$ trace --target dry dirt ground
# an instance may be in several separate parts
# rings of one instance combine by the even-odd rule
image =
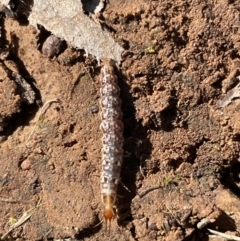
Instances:
[[[1,14],[0,95],[0,200],[1,204],[0,231],[3,240],[118,240],[122,241],[133,240],[141,241],[148,240],[180,241],[195,240],[225,240],[211,237],[208,228],[236,236],[240,227],[240,161],[239,157],[240,125],[240,102],[238,93],[225,104],[226,97],[230,96],[239,81],[240,69],[240,0],[195,0],[157,1],[145,0],[125,1],[109,0],[100,17],[102,27],[107,29],[118,43],[124,48],[123,60],[117,74],[121,93],[124,128],[124,162],[121,175],[121,181],[129,190],[120,185],[118,191],[117,216],[112,224],[110,233],[105,230],[105,225],[102,221],[102,205],[100,195],[101,153],[101,138],[99,110],[99,85],[100,67],[94,57],[84,55],[84,51],[72,48],[65,43],[60,53],[52,58],[47,57],[40,51],[44,41],[50,33],[42,29],[36,29],[28,24],[26,16],[19,14],[17,6],[12,10],[17,17],[11,18]],[[26,216],[26,221],[5,235],[11,226]]]

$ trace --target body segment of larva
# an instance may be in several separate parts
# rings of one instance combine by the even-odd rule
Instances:
[[[114,69],[111,65],[109,61],[106,61],[103,66],[101,72],[101,85],[100,94],[101,116],[101,123],[100,127],[103,133],[102,140],[102,163],[101,186],[101,196],[104,207],[103,215],[106,222],[108,228],[110,227],[110,223],[114,216],[114,208],[116,200],[117,191],[117,187],[119,182],[121,170],[123,154],[123,128],[121,106],[121,101],[119,96],[120,92],[117,81],[117,77],[114,73]]]

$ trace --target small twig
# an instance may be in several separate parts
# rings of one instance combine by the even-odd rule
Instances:
[[[235,236],[226,234],[221,232],[216,231],[211,229],[208,229],[208,231],[216,235],[224,238],[229,240],[240,241],[240,237]]]
[[[2,240],[11,232],[16,228],[20,226],[24,223],[31,217],[33,213],[28,213],[31,209],[23,213],[22,217],[15,223],[12,225],[11,226],[7,232],[1,237],[1,241]]]
[[[141,198],[150,192],[154,190],[158,189],[162,187],[161,185],[156,185],[158,186],[154,186],[144,191],[143,192],[138,194],[140,198]]]
[[[84,65],[84,68],[89,78],[91,79],[92,83],[94,83],[94,81],[89,72]]]
[[[50,228],[43,236],[45,239],[53,230],[53,228]]]
[[[38,205],[37,203],[36,207],[30,209],[23,213],[23,214],[19,220],[12,225],[10,227],[8,231],[3,235],[2,234],[1,240],[5,239],[6,236],[15,229],[22,225],[23,224],[31,217],[34,212],[34,210],[35,210],[41,206],[45,204],[43,204],[39,205],[39,204],[41,200],[39,200]]]
[[[145,180],[146,177],[147,176],[145,176],[143,171],[142,168],[141,163],[140,166],[140,172]]]
[[[0,202],[16,203],[22,202],[20,203],[24,202],[22,203],[28,203],[25,201],[21,200],[7,199],[9,198],[0,197]]]
[[[32,135],[35,131],[37,127],[38,122],[41,117],[44,113],[45,110],[46,112],[46,108],[45,107],[49,104],[50,104],[54,102],[59,102],[59,99],[54,99],[46,101],[40,110],[36,117],[34,121],[35,123],[35,124],[30,133],[25,143],[27,146],[27,144],[30,139]]]
[[[97,227],[105,221],[103,220],[101,220],[101,221],[92,227],[92,228],[96,228]]]
[[[208,218],[204,218],[199,222],[197,223],[197,227],[198,229],[202,229],[207,226],[207,225],[211,223],[211,222]]]
[[[74,81],[74,82],[71,87],[70,94],[70,98],[71,98],[74,91],[76,87],[79,83],[81,79],[85,74],[80,72],[77,77]]]
[[[127,186],[121,181],[123,180],[121,180],[119,181],[123,188],[129,192],[130,194],[131,192]]]

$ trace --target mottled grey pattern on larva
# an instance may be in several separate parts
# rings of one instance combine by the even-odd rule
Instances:
[[[109,217],[109,214],[106,214],[110,209],[113,213],[113,210],[116,199],[117,186],[120,178],[123,154],[123,128],[121,106],[121,101],[119,95],[120,91],[118,86],[117,79],[116,75],[114,73],[114,69],[107,60],[102,68],[101,72],[101,76],[100,103],[102,112],[101,113],[101,124],[100,126],[103,133],[102,142],[102,164],[101,187],[101,194],[102,200],[105,206],[105,212],[104,216],[106,220],[111,221],[112,217]]]

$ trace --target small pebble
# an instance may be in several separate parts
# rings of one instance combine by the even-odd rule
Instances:
[[[52,35],[48,37],[43,44],[42,48],[42,52],[45,56],[46,55],[51,58],[52,57],[56,56],[60,51],[62,43],[62,41],[60,39],[53,35]]]
[[[20,164],[22,165],[20,165],[22,170],[30,170],[31,168],[31,164],[30,160],[27,159],[25,160]]]
[[[147,223],[147,227],[148,229],[158,231],[159,230],[156,224],[156,223],[149,221]]]
[[[93,105],[92,104],[91,109],[92,114],[95,114],[99,112],[99,107],[97,105]]]

